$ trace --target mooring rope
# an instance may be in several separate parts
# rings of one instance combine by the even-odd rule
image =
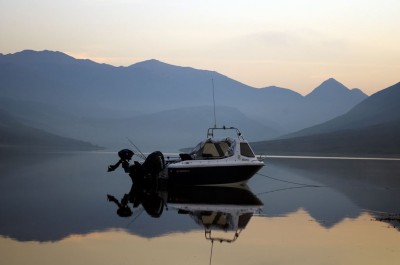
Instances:
[[[268,178],[273,180],[282,182],[292,184],[308,187],[327,187],[325,186],[317,185],[301,183],[289,181],[276,178],[272,177],[259,173],[256,174],[259,175],[263,177]]]

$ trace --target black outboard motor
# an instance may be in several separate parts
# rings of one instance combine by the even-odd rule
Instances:
[[[122,163],[122,166],[127,174],[129,171],[129,162],[134,154],[134,152],[128,149],[123,149],[118,152],[118,157],[119,155],[120,159],[116,164],[108,166],[108,172],[109,172],[116,170]]]
[[[129,161],[132,157],[134,154],[134,152],[128,149],[123,149],[118,152],[118,157],[119,155],[120,159],[127,160]]]
[[[163,154],[159,151],[155,151],[148,156],[142,164],[137,161],[129,165],[129,162],[134,154],[135,153],[128,149],[124,149],[118,152],[120,159],[115,165],[110,165],[108,168],[108,172],[116,170],[121,164],[127,174],[128,173],[132,180],[132,186],[129,194],[125,194],[123,198],[119,202],[113,195],[107,195],[108,200],[115,203],[118,207],[117,214],[122,217],[127,217],[132,216],[133,212],[128,205],[129,202],[132,203],[134,208],[135,208],[142,204],[144,209],[151,217],[156,218],[160,217],[163,211],[164,205],[163,199],[156,193],[158,185],[158,178],[161,171],[165,169],[165,160]]]
[[[137,183],[142,182],[145,178],[149,178],[153,180],[157,177],[160,172],[165,168],[165,160],[163,155],[160,151],[156,151],[150,154],[142,164],[136,161],[132,165],[128,164],[134,154],[134,152],[128,149],[124,149],[120,151],[119,150],[118,155],[121,159],[114,165],[108,166],[108,172],[116,170],[121,164],[125,171],[125,172],[129,174],[133,181]]]
[[[159,177],[159,173],[165,168],[165,162],[163,154],[159,151],[155,151],[148,156],[145,161],[141,164],[136,161],[129,168],[129,175],[134,183],[141,185],[154,185]]]
[[[157,174],[162,170],[165,168],[165,160],[163,154],[159,151],[155,151],[148,156],[142,166],[143,168],[144,173],[147,174],[153,175]]]

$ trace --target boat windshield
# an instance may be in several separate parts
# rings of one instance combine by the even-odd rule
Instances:
[[[226,138],[226,139],[218,141],[212,140],[213,139],[208,139],[204,142],[201,143],[195,147],[191,153],[191,154],[194,158],[194,159],[217,158],[222,158],[232,156],[234,152],[234,143],[235,143],[232,139],[228,138]]]
[[[251,149],[248,143],[244,142],[241,142],[240,145],[240,152],[242,156],[249,157],[255,157],[255,155],[253,151]]]

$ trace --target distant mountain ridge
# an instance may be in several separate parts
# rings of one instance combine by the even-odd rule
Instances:
[[[258,131],[252,140],[269,139],[315,125],[343,114],[368,97],[359,90],[357,94],[332,78],[326,81],[335,97],[330,96],[325,100],[320,100],[320,96],[325,93],[321,87],[305,97],[291,90],[274,86],[259,89],[243,84],[217,72],[167,64],[154,59],[141,62],[125,67],[117,67],[105,64],[99,64],[90,60],[76,59],[61,52],[43,51],[24,51],[17,53],[0,56],[0,91],[2,98],[17,102],[28,101],[32,103],[55,105],[59,112],[76,117],[71,120],[88,119],[103,120],[104,124],[111,119],[134,117],[167,111],[210,105],[213,101],[211,79],[215,86],[215,97],[217,106],[235,109],[249,119],[263,125],[268,131]],[[51,120],[41,119],[41,128],[57,133],[68,131],[69,127],[80,127],[73,124],[53,126]],[[29,112],[25,112],[24,118],[30,125],[29,120],[40,120],[36,117],[29,117]],[[220,124],[230,125],[219,119]],[[210,126],[214,122],[210,116]],[[74,133],[74,138],[79,133]]]
[[[372,126],[389,122],[400,121],[400,83],[397,84],[382,90],[372,95],[345,114],[337,117],[324,123],[287,135],[287,137],[310,135],[337,131],[349,129],[355,129]]]
[[[324,123],[293,133],[284,136],[278,140],[259,142],[255,143],[256,150],[266,152],[279,154],[338,155],[349,155],[372,156],[376,155],[385,156],[400,156],[400,81],[399,83],[380,91],[372,95],[367,99],[357,105],[345,114]]]
[[[20,124],[17,119],[8,113],[0,109],[0,148],[22,148],[23,150],[32,152],[32,149],[36,150],[46,148],[44,149],[71,150],[97,150],[101,148],[90,143],[56,135],[42,130],[30,127]]]
[[[341,96],[348,93],[349,91],[350,90],[341,83],[337,81],[333,78],[330,78],[322,83],[306,96],[306,98],[312,99],[325,100],[332,100],[331,96],[332,97],[336,97]],[[361,90],[357,89],[351,89],[350,92],[352,94],[362,95],[363,93]]]

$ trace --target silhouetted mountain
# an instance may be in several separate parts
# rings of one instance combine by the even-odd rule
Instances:
[[[93,141],[103,146],[118,148],[130,147],[127,138],[131,139],[145,151],[149,151],[160,150],[164,152],[177,152],[180,148],[189,147],[194,147],[198,142],[206,137],[206,130],[213,125],[213,106],[200,106],[198,107],[189,107],[163,111],[150,114],[140,115],[130,118],[110,121],[98,120],[88,120],[84,126],[87,128],[84,134],[85,140],[91,136]],[[217,124],[220,126],[226,125],[241,128],[242,132],[247,139],[260,140],[277,134],[274,130],[256,121],[250,119],[235,108],[227,107],[217,107]],[[98,130],[102,132],[100,136]]]
[[[330,121],[324,123],[292,134],[286,135],[284,139],[255,143],[256,150],[272,153],[287,154],[319,154],[342,155],[381,155],[396,156],[400,155],[400,120],[400,106],[398,103],[400,99],[400,82],[390,87],[376,93],[356,106],[347,113]]]
[[[261,152],[265,154],[294,155],[322,155],[345,156],[400,156],[400,140],[398,136],[400,133],[400,120],[392,123],[384,123],[359,129],[343,130],[331,133],[324,133],[313,135],[296,137],[292,138],[260,142],[253,143],[253,149],[257,152]]]
[[[329,78],[329,79],[323,82],[310,93],[306,96],[306,98],[312,101],[321,102],[329,102],[331,101],[336,103],[337,99],[341,99],[346,98],[346,97],[350,92],[350,94],[354,93],[357,97],[361,95],[357,92],[360,90],[355,90],[355,92],[353,92],[346,87],[344,85],[333,78]],[[361,97],[364,98],[366,97]]]
[[[341,95],[336,98],[331,96],[329,102],[320,102],[321,98],[316,96],[322,88],[306,97],[287,89],[276,87],[257,89],[238,82],[216,72],[171,65],[155,60],[150,60],[134,64],[128,67],[116,67],[87,60],[76,59],[60,52],[42,51],[24,51],[17,53],[0,56],[0,93],[7,101],[30,102],[33,112],[25,111],[23,117],[24,124],[66,136],[76,138],[80,125],[83,135],[92,119],[113,123],[109,118],[116,119],[134,117],[175,109],[209,105],[213,102],[211,79],[214,81],[216,105],[234,108],[251,120],[255,120],[271,130],[258,132],[258,136],[264,134],[264,139],[270,139],[284,133],[288,133],[320,123],[344,113],[366,96],[363,92],[354,93],[335,81],[329,80],[330,93]],[[174,123],[173,116],[165,116],[163,122],[168,121]],[[13,114],[16,109],[8,104],[8,111]],[[218,123],[230,126],[227,121],[221,119]],[[94,128],[96,135],[104,132]],[[231,113],[228,117],[234,118],[235,113]],[[85,140],[93,140],[85,138],[78,138]]]
[[[322,83],[309,94],[305,97],[306,103],[312,111],[305,113],[310,119],[319,123],[329,120],[345,113],[353,107],[364,100],[367,96],[358,89],[351,90],[346,87],[334,79],[330,78]]]
[[[347,113],[329,121],[300,131],[289,135],[289,137],[297,136],[310,135],[321,133],[326,133],[349,129],[354,129],[372,126],[389,122],[394,122],[400,120],[400,96],[400,82],[390,87],[382,90],[372,95],[353,108]]]
[[[139,141],[141,146],[147,151],[152,151],[156,149],[175,151],[183,147],[194,145],[199,140],[205,137],[206,129],[214,124],[213,106],[205,106],[181,108],[147,114],[139,114],[129,117],[122,117],[118,119],[108,118],[93,118],[81,117],[63,112],[53,105],[28,101],[22,101],[0,98],[0,105],[6,108],[25,125],[38,129],[43,129],[54,134],[61,134],[68,137],[93,142],[99,145],[111,148],[122,148],[129,144],[127,137]],[[237,126],[242,129],[246,137],[252,140],[260,140],[273,137],[278,134],[274,129],[249,118],[235,108],[227,107],[217,107],[217,125]],[[159,141],[155,139],[167,139],[164,141]]]
[[[41,148],[45,148],[69,150],[95,150],[100,148],[87,142],[85,142],[63,137],[37,129],[22,125],[11,115],[4,111],[0,110],[0,147],[13,148],[33,148],[37,149]]]

